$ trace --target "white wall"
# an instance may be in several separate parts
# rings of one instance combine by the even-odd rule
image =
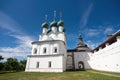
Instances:
[[[71,69],[75,68],[74,67],[73,63],[73,59],[72,52],[67,52],[67,59],[66,63],[67,65],[66,66],[68,70]]]
[[[50,32],[50,34],[46,34],[48,35],[44,34],[39,36],[39,41],[52,40],[60,40],[65,42],[66,44],[66,37],[64,32],[55,32],[57,33]]]
[[[66,70],[66,47],[64,43],[65,42],[59,41],[46,41],[42,42],[38,42],[34,44],[33,43],[32,50],[32,54],[29,56],[28,56],[26,68],[26,71],[30,71],[31,73],[31,71],[35,72],[33,71],[40,72],[62,72]],[[51,61],[52,63],[52,67],[50,68],[48,68],[48,62]],[[40,62],[39,68],[36,68],[37,61],[38,62]],[[54,48],[56,47],[57,49],[57,53],[54,53]],[[46,53],[43,53],[43,49],[46,48]],[[37,49],[37,53],[35,55],[34,50],[35,49]]]
[[[60,34],[59,32],[57,39],[60,40],[64,41],[66,44],[66,37],[64,33],[65,32],[61,32]]]
[[[82,61],[84,64],[85,69],[90,69],[90,64],[89,66],[88,60],[90,59],[90,55],[88,54],[91,52],[74,52],[74,57],[75,61],[74,59],[75,63],[75,69],[79,69],[78,66],[78,62]]]
[[[92,68],[93,69],[105,71],[116,72],[120,72],[120,41],[118,41],[114,43],[108,46],[107,46],[104,48],[96,52],[95,51],[91,58],[89,62]]]
[[[91,52],[69,52],[67,53],[68,56],[67,56],[67,69],[72,69],[72,67],[75,67],[75,69],[80,69],[78,68],[78,62],[82,61],[84,63],[84,67],[85,69],[90,69],[90,66],[89,64],[88,61],[90,59],[90,54],[91,54]],[[74,61],[74,63],[72,61]],[[71,58],[74,57],[74,58]],[[73,64],[75,64],[73,65]],[[73,55],[73,56],[72,55]],[[74,60],[73,59],[74,59]],[[74,66],[75,65],[75,66]]]
[[[31,72],[63,72],[64,71],[63,64],[63,55],[58,55],[60,56],[43,56],[33,57],[29,57],[27,64],[29,66],[26,66],[26,70],[24,71]],[[39,62],[39,68],[36,68],[37,62]],[[49,68],[49,61],[51,61],[51,68]]]
[[[58,42],[54,41],[50,41],[49,43],[49,41],[47,42],[40,43],[34,44],[33,43],[32,50],[32,55],[42,55],[55,54],[65,54],[66,50],[66,47],[62,41],[56,41]],[[57,53],[54,53],[54,49],[56,46],[57,50]],[[37,54],[34,53],[34,49],[36,48],[37,50]],[[44,48],[46,48],[46,53],[43,53]]]

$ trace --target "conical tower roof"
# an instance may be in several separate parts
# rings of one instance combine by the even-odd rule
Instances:
[[[81,35],[79,37],[79,43],[77,45],[76,50],[79,51],[91,51],[91,49],[85,44]]]

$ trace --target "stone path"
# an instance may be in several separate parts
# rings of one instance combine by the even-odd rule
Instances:
[[[101,74],[109,76],[118,77],[120,77],[119,75],[112,74],[108,73],[99,72],[95,71],[88,71],[88,72]]]

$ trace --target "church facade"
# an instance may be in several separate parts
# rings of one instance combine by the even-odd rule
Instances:
[[[64,30],[64,24],[62,20],[61,20],[58,22],[57,23],[54,19],[53,21],[50,25],[50,29],[48,29],[48,25],[49,26],[45,21],[42,25],[43,31],[41,35],[39,36],[39,40],[34,42],[32,42],[32,54],[30,55],[28,55],[26,69],[25,71],[36,72],[62,72],[66,70],[66,61],[67,57],[66,44],[66,38]]]
[[[74,49],[67,50],[66,45],[66,36],[64,27],[64,23],[61,19],[57,22],[55,19],[48,25],[45,21],[42,25],[42,33],[39,37],[39,40],[37,41],[32,42],[32,52],[27,58],[27,62],[25,71],[28,72],[62,72],[68,70],[74,70],[78,69],[79,70],[92,69],[105,71],[116,72],[120,72],[120,30],[112,35],[97,47],[94,49],[93,50],[91,49],[85,44],[81,35],[79,37],[79,41],[76,48]],[[49,27],[51,28],[48,28]]]

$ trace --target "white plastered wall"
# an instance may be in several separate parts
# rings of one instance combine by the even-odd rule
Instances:
[[[94,53],[91,57],[91,58],[89,62],[92,68],[92,69],[105,71],[116,72],[120,72],[120,41],[119,40],[114,43],[108,46],[107,46],[104,48],[96,52],[94,52]]]

